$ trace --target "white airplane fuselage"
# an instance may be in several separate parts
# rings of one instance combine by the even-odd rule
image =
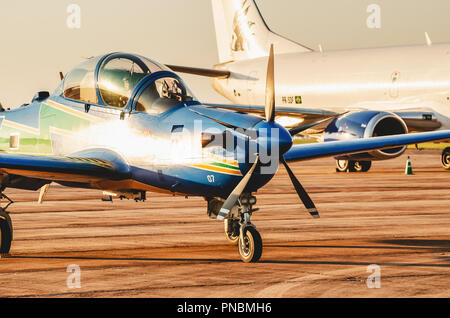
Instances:
[[[277,54],[275,60],[276,105],[281,106],[327,110],[339,113],[352,110],[407,111],[428,111],[433,113],[441,124],[440,129],[450,129],[450,44],[434,44],[430,46],[426,45],[322,52],[308,52]],[[227,79],[212,79],[215,90],[233,102],[239,104],[264,105],[265,95],[265,81],[267,69],[267,57],[254,58],[220,64],[215,68],[231,71],[231,76]]]

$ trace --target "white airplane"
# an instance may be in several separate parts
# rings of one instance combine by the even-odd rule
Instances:
[[[212,83],[215,90],[238,106],[212,105],[218,107],[263,114],[265,103],[266,89],[267,59],[272,43],[275,50],[275,72],[277,116],[285,117],[278,121],[286,126],[310,125],[310,129],[298,133],[319,136],[323,142],[338,140],[353,139],[416,132],[450,129],[450,44],[432,44],[427,36],[427,45],[323,52],[314,50],[273,33],[266,24],[254,0],[212,0],[214,18],[220,63],[211,69],[203,69],[169,65],[175,71],[213,77]],[[336,157],[337,171],[369,171],[372,161],[395,158],[404,153],[406,147],[380,150],[348,156]],[[450,146],[442,152],[441,160],[444,168],[450,171]]]

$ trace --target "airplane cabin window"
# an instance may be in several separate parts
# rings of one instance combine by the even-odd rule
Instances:
[[[146,75],[150,73],[148,69],[144,71],[140,66],[130,59],[124,58],[114,58],[101,67],[99,72],[98,83],[100,94],[105,104],[113,107],[122,108],[126,106],[134,88]]]
[[[193,95],[175,78],[166,77],[157,80],[149,85],[142,93],[137,100],[135,109],[136,111],[145,112],[151,114],[161,114],[178,104],[182,102],[194,100]]]
[[[98,103],[96,91],[95,80],[94,75],[96,66],[100,59],[100,57],[95,57],[97,58],[92,58],[76,67],[69,73],[66,76],[64,80],[63,91],[64,97],[85,102],[94,104]]]

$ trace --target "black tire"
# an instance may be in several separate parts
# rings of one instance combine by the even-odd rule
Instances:
[[[235,246],[238,244],[239,240],[239,222],[234,220],[227,219],[224,221],[224,225],[225,235],[227,240],[230,244]],[[228,229],[230,225],[235,228],[231,231],[232,233],[230,236]]]
[[[244,230],[243,237],[244,235],[244,243],[239,239],[238,249],[242,262],[249,263],[258,262],[262,255],[263,246],[261,237],[259,233],[255,228],[251,226],[247,226]]]
[[[450,147],[445,149],[444,149],[441,156],[441,162],[444,169],[449,170],[450,170]]]
[[[349,168],[349,161],[347,160],[336,160],[336,172],[347,172]]]
[[[0,211],[0,229],[1,233],[0,238],[0,254],[8,254],[10,251],[11,245],[13,238],[13,232],[11,220],[9,216],[6,212],[2,211]]]
[[[355,172],[367,172],[370,170],[371,166],[371,161],[354,161],[356,162],[352,162],[353,166],[351,170],[352,170]]]

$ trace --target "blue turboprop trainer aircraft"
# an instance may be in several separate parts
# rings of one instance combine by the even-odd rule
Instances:
[[[202,196],[207,202],[207,212],[210,217],[224,221],[226,238],[237,247],[243,262],[257,262],[262,254],[262,239],[249,217],[257,210],[255,193],[275,176],[280,162],[284,165],[302,202],[313,217],[319,217],[316,207],[307,193],[289,167],[288,162],[362,152],[377,149],[389,149],[423,142],[450,139],[450,131],[399,135],[293,146],[292,136],[314,125],[334,118],[323,118],[314,123],[287,130],[275,122],[274,62],[272,48],[267,75],[265,118],[234,111],[214,108],[200,103],[179,77],[166,66],[138,55],[115,53],[89,59],[67,74],[53,94],[41,92],[28,104],[13,110],[0,112],[0,195],[9,201],[8,205],[0,210],[1,254],[9,253],[13,237],[13,225],[6,209],[13,202],[3,193],[6,188],[40,190],[43,195],[51,181],[69,187],[100,189],[110,196],[145,201],[147,192],[157,191],[186,196]]]

